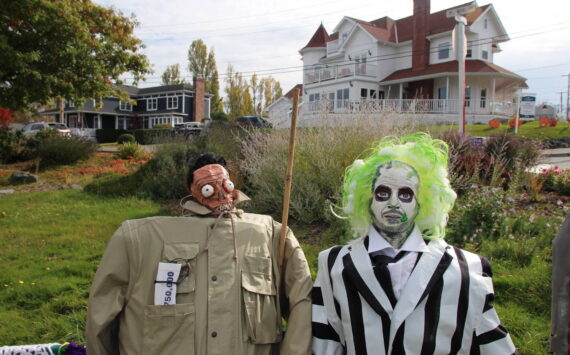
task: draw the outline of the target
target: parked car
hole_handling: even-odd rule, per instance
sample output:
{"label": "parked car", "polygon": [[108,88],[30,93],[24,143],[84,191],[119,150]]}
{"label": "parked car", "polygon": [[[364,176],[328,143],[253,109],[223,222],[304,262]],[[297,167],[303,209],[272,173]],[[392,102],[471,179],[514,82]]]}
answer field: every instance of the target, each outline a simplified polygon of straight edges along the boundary
{"label": "parked car", "polygon": [[272,128],[272,123],[263,118],[259,116],[242,116],[237,118],[236,119],[236,124],[243,127],[268,128]]}
{"label": "parked car", "polygon": [[173,130],[174,133],[191,134],[199,134],[203,131],[204,127],[204,124],[200,122],[183,122],[185,123],[176,124],[174,125]]}
{"label": "parked car", "polygon": [[23,129],[23,134],[28,135],[35,135],[39,132],[46,129],[53,129],[57,131],[61,134],[67,136],[71,135],[71,131],[66,125],[62,123],[46,122],[34,122],[26,125]]}

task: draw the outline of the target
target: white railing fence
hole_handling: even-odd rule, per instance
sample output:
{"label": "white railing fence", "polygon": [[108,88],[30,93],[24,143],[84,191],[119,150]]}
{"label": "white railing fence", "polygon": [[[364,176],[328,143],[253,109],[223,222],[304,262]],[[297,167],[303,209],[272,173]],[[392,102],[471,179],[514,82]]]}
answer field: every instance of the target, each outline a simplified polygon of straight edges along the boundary
{"label": "white railing fence", "polygon": [[304,70],[304,83],[307,84],[335,79],[356,76],[376,77],[376,70],[377,66],[374,64],[365,63],[353,63],[341,65],[333,65],[309,69]]}

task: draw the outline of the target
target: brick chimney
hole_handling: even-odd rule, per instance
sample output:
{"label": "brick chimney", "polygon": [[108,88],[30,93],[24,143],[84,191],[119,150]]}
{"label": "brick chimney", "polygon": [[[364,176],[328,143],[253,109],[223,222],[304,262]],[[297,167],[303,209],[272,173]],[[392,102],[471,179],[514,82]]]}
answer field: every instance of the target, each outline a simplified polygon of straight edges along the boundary
{"label": "brick chimney", "polygon": [[194,88],[194,100],[192,116],[192,120],[199,122],[204,118],[204,106],[205,86],[205,82],[203,77],[199,75],[195,75],[193,84]]}
{"label": "brick chimney", "polygon": [[429,65],[429,55],[430,47],[429,42],[426,37],[429,29],[430,3],[430,0],[414,0],[413,23],[413,31],[412,48],[413,52],[412,57],[412,71],[422,70]]}

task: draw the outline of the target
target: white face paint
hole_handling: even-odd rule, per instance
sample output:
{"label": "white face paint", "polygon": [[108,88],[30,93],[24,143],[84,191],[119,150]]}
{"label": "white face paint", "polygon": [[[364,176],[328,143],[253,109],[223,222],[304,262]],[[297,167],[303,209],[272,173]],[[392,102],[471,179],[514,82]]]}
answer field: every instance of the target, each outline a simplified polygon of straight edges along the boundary
{"label": "white face paint", "polygon": [[412,227],[419,210],[419,206],[416,198],[419,186],[419,178],[415,170],[408,165],[397,161],[393,161],[379,166],[378,170],[379,174],[373,186],[373,198],[370,206],[374,224],[376,228],[385,238],[394,239],[398,239],[403,243],[402,238],[406,238]]}

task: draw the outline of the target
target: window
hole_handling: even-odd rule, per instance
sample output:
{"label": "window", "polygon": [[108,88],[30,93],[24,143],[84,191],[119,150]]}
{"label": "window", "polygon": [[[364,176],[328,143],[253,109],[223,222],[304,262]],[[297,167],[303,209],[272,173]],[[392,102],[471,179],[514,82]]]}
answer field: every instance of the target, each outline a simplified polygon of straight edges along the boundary
{"label": "window", "polygon": [[466,58],[472,58],[472,49],[467,49]]}
{"label": "window", "polygon": [[438,89],[438,99],[444,100],[442,99],[447,99],[447,88],[445,87],[441,87],[439,88]]}
{"label": "window", "polygon": [[348,106],[349,93],[349,89],[347,88],[345,89],[343,89],[337,90],[337,103],[336,107],[339,108],[344,108]]}
{"label": "window", "polygon": [[74,108],[75,106],[74,102],[73,101],[69,101],[68,104],[69,108]]}
{"label": "window", "polygon": [[150,98],[148,99],[147,100],[147,109],[148,111],[152,111],[157,110],[157,98]]}
{"label": "window", "polygon": [[482,52],[482,59],[487,60],[488,60],[489,54],[488,56],[488,51],[484,50]]}
{"label": "window", "polygon": [[446,59],[450,57],[450,43],[448,42],[444,43],[439,44],[438,49],[438,59]]}
{"label": "window", "polygon": [[370,89],[370,98],[374,99],[378,99],[377,92],[376,90]]}
{"label": "window", "polygon": [[178,97],[176,96],[170,96],[168,97],[167,98],[167,109],[177,109],[178,107]]}
{"label": "window", "polygon": [[488,27],[488,19],[484,19],[484,28],[487,29]]}
{"label": "window", "polygon": [[361,98],[367,98],[368,96],[368,89],[363,88],[362,90],[361,88]]}
{"label": "window", "polygon": [[465,90],[465,105],[466,107],[470,107],[471,92],[471,88],[469,87],[468,86]]}
{"label": "window", "polygon": [[342,42],[343,42],[347,39],[348,35],[348,33],[343,33],[342,36]]}
{"label": "window", "polygon": [[487,93],[486,89],[482,89],[481,91],[480,98],[480,106],[481,108],[485,108],[486,106],[486,99]]}
{"label": "window", "polygon": [[332,112],[334,109],[335,93],[333,92],[328,94],[329,102],[327,103],[328,107],[327,106],[328,111]]}
{"label": "window", "polygon": [[318,93],[314,94],[310,94],[309,97],[309,101],[311,102],[315,101],[319,101],[320,99],[320,94]]}
{"label": "window", "polygon": [[121,101],[119,109],[125,111],[132,111],[132,105],[130,103],[126,103]]}

